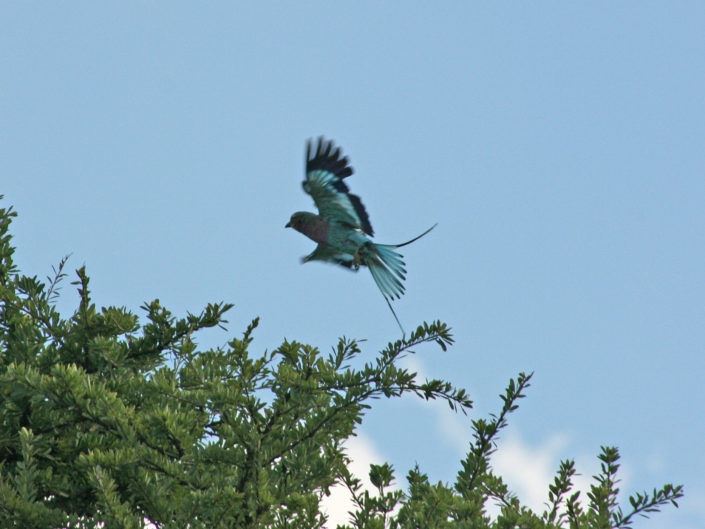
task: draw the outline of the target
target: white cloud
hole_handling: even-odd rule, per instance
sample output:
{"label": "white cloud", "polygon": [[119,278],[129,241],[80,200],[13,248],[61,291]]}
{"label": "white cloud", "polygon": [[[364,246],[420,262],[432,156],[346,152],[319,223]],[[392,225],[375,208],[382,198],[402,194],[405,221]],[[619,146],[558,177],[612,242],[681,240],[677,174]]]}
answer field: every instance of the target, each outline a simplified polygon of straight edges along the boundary
{"label": "white cloud", "polygon": [[[526,442],[517,430],[510,427],[501,432],[497,452],[493,455],[492,464],[495,473],[503,479],[511,491],[517,495],[522,504],[540,514],[544,511],[548,496],[548,487],[556,475],[561,460],[571,456],[575,461],[576,469],[579,475],[573,477],[574,490],[581,490],[581,498],[585,498],[593,477],[599,470],[599,464],[595,454],[583,454],[575,458],[566,453],[569,445],[569,437],[565,434],[557,432],[551,433],[538,445],[532,445]],[[467,416],[451,411],[444,401],[432,401],[427,403],[416,400],[419,406],[430,406],[436,413],[438,431],[444,442],[455,448],[459,460],[466,455],[472,440],[472,433]],[[405,359],[406,367],[418,373],[421,380],[426,376],[424,367],[418,357],[411,356]],[[619,470],[622,488],[629,481],[630,471],[622,464]],[[497,514],[499,510],[490,509],[490,514]]]}
{"label": "white cloud", "polygon": [[[439,437],[449,445],[455,449],[458,461],[465,455],[472,439],[472,433],[469,418],[461,412],[456,412],[450,409],[445,400],[437,400],[423,401],[415,397],[408,396],[409,401],[428,409],[429,407],[436,412],[436,416],[438,421]],[[431,378],[427,374],[423,364],[419,358],[413,354],[403,359],[403,366],[410,371],[417,373],[417,379],[421,381]]]}
{"label": "white cloud", "polygon": [[[569,457],[575,460],[575,466],[578,474],[573,477],[574,491],[579,489],[581,501],[586,502],[593,476],[599,472],[597,453],[570,454],[570,436],[560,432],[548,433],[540,442],[533,444],[525,440],[517,429],[510,427],[501,432],[497,451],[492,458],[492,465],[496,474],[501,476],[511,491],[517,495],[521,503],[540,515],[546,508],[549,484],[553,481],[561,460]],[[459,461],[467,452],[472,435],[468,417],[450,410],[444,401],[423,402],[417,399],[410,399],[427,409],[430,405],[436,416],[438,436],[448,448],[448,457],[454,457]],[[369,436],[361,434],[346,441],[347,450],[352,461],[351,472],[362,481],[363,487],[373,489],[368,477],[370,463],[380,464],[386,461]],[[349,523],[348,512],[352,506],[347,490],[339,486],[332,489],[332,494],[323,500],[323,510],[329,514],[328,528],[333,529],[339,524]],[[426,378],[424,365],[413,355],[404,359],[404,367],[418,373],[420,380]],[[632,473],[622,460],[619,474],[621,491],[627,490]],[[705,508],[699,513],[698,501],[683,501],[681,511],[689,510],[697,518],[703,515]],[[649,466],[658,468],[663,463],[654,457],[648,461]],[[496,515],[500,509],[488,505],[490,515]],[[621,495],[620,501],[626,501],[626,497]]]}
{"label": "white cloud", "polygon": [[[545,504],[548,498],[548,487],[556,475],[561,459],[572,456],[566,453],[570,442],[569,437],[565,434],[557,432],[549,434],[539,445],[532,445],[524,440],[517,430],[510,427],[501,432],[497,452],[493,455],[492,464],[495,473],[501,476],[512,492],[518,496],[522,504],[541,514],[545,509]],[[415,401],[421,406],[430,406],[436,412],[437,428],[445,443],[455,448],[458,460],[465,456],[473,439],[468,417],[450,410],[443,401],[433,401],[426,403]],[[599,471],[599,465],[595,454],[584,454],[574,458],[578,475],[573,477],[574,490],[581,490],[581,498],[585,498],[594,474]],[[413,370],[424,376],[423,364],[413,357],[405,360]],[[629,469],[622,466],[620,470],[621,486],[629,481]],[[490,515],[496,515],[500,510],[490,508]]]}
{"label": "white cloud", "polygon": [[[374,488],[369,480],[370,464],[383,464],[385,460],[368,436],[358,433],[357,437],[350,437],[344,443],[351,462],[349,469],[356,478],[360,479],[363,487],[369,490]],[[331,489],[331,495],[322,499],[322,511],[328,514],[329,518],[326,525],[327,529],[333,529],[339,524],[349,523],[349,512],[352,508],[353,504],[348,490],[343,485],[337,485]]]}
{"label": "white cloud", "polygon": [[568,444],[567,436],[560,434],[552,434],[538,446],[531,446],[525,442],[516,431],[510,430],[504,434],[492,459],[492,464],[496,474],[500,475],[511,490],[515,492],[523,504],[538,513],[543,512],[548,495],[548,485],[553,479],[559,463],[560,453]]}

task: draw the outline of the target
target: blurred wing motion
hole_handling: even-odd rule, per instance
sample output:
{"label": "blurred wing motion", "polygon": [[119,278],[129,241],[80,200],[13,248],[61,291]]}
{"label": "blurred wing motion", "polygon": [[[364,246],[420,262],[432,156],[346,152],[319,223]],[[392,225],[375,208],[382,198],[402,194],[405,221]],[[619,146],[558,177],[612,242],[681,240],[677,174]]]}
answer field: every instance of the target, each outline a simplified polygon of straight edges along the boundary
{"label": "blurred wing motion", "polygon": [[305,179],[302,185],[305,192],[311,195],[319,212],[319,216],[309,212],[295,212],[286,226],[295,229],[318,244],[312,253],[303,258],[303,262],[316,260],[335,263],[353,270],[358,270],[360,266],[367,266],[375,282],[385,299],[400,328],[404,332],[390,301],[401,297],[405,291],[404,283],[406,272],[403,257],[396,249],[412,243],[432,230],[435,225],[413,239],[401,244],[376,244],[369,239],[374,233],[366,210],[359,197],[351,193],[343,180],[354,173],[347,158],[342,156],[340,148],[334,146],[332,142],[319,138],[315,146],[310,139],[307,143]]}
{"label": "blurred wing motion", "polygon": [[312,253],[302,258],[303,263],[310,261],[317,260],[335,263],[348,268],[354,268],[354,263],[353,265],[354,256],[347,252],[342,251],[335,247],[328,244],[318,244]]}
{"label": "blurred wing motion", "polygon": [[349,189],[343,180],[353,174],[353,169],[349,166],[347,157],[341,157],[340,147],[333,149],[333,143],[319,138],[315,154],[312,150],[312,144],[310,139],[307,143],[306,162],[306,178],[303,183],[303,189],[312,197],[321,217],[329,223],[342,225],[361,230],[370,236],[374,233],[367,213],[359,197],[350,193]]}

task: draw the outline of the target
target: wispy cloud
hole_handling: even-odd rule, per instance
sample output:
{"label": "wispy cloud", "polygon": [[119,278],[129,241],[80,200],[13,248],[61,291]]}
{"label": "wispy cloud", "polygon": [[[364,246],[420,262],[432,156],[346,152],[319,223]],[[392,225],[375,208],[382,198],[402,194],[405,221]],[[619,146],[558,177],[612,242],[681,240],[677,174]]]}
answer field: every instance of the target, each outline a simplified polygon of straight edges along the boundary
{"label": "wispy cloud", "polygon": [[[528,444],[516,430],[510,430],[504,434],[492,459],[492,464],[496,474],[500,475],[512,491],[516,493],[522,503],[536,512],[543,512],[548,498],[548,485],[553,480],[562,455],[569,443],[568,437],[564,434],[556,433],[549,434],[546,439],[535,445]],[[589,481],[583,476],[578,476],[575,481],[579,489],[583,490]]]}
{"label": "wispy cloud", "polygon": [[[351,461],[349,469],[356,478],[360,479],[363,487],[369,490],[373,489],[369,476],[370,464],[383,464],[385,460],[370,438],[364,434],[359,433],[356,437],[348,438],[345,442],[346,451]],[[339,524],[349,523],[349,511],[354,507],[349,492],[343,485],[337,485],[331,489],[331,495],[323,498],[322,510],[330,516],[326,525],[329,529],[333,529]]]}
{"label": "wispy cloud", "polygon": [[[599,463],[595,453],[575,453],[576,446],[568,434],[561,432],[547,432],[544,438],[536,442],[528,441],[519,430],[510,426],[501,433],[497,451],[492,458],[492,467],[523,504],[539,514],[545,510],[548,497],[548,487],[555,477],[561,459],[573,458],[578,474],[573,478],[574,490],[581,490],[581,499],[586,502],[593,475],[599,473]],[[467,417],[451,411],[444,402],[435,401],[423,402],[416,399],[409,399],[428,409],[429,405],[435,412],[438,434],[450,449],[448,457],[462,458],[467,452],[472,436]],[[370,463],[381,464],[386,460],[369,435],[362,433],[346,441],[347,452],[352,461],[351,472],[362,481],[364,487],[372,489],[368,476]],[[660,527],[694,529],[697,525],[683,525],[683,514],[688,519],[699,520],[705,517],[705,491],[688,492],[678,512],[668,509],[663,513],[659,513]],[[328,528],[332,529],[349,521],[348,511],[353,507],[348,492],[342,486],[332,488],[332,494],[323,500],[323,508],[329,515]],[[423,365],[415,356],[404,359],[405,367],[418,373],[421,379],[427,378]],[[620,470],[620,489],[628,491],[632,471],[623,461]],[[645,463],[650,467],[659,467],[663,463],[655,457]],[[490,515],[496,515],[500,509],[488,505]],[[422,454],[418,457],[423,460]]]}

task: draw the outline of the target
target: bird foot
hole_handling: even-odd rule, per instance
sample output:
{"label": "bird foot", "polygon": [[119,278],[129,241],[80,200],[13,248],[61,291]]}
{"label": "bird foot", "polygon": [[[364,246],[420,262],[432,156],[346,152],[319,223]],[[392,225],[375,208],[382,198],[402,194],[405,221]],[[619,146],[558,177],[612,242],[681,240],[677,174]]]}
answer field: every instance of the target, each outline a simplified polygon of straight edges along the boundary
{"label": "bird foot", "polygon": [[359,250],[356,250],[354,254],[353,259],[351,264],[352,268],[356,271],[358,271],[361,264],[361,256],[360,258]]}

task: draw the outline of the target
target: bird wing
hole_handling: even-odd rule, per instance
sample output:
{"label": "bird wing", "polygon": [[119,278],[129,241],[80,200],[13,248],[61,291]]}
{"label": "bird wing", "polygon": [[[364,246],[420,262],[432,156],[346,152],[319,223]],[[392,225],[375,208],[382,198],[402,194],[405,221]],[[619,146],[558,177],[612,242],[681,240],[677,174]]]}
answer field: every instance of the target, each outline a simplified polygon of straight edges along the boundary
{"label": "bird wing", "polygon": [[332,141],[325,141],[321,136],[318,140],[316,151],[312,153],[312,143],[310,139],[307,143],[306,164],[306,177],[303,183],[303,188],[313,199],[321,217],[329,223],[345,225],[355,229],[359,229],[369,236],[373,236],[373,230],[367,213],[359,197],[350,193],[348,187],[342,180],[353,174],[353,169],[349,166],[347,157],[342,157],[340,148],[334,148]]}
{"label": "bird wing", "polygon": [[303,258],[304,262],[315,260],[336,263],[347,268],[352,268],[354,256],[347,252],[338,249],[333,246],[326,244],[318,244],[312,253]]}

